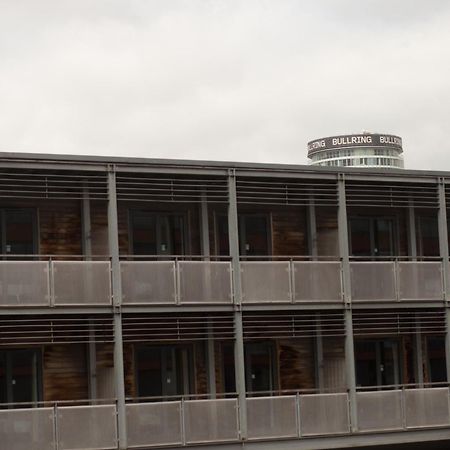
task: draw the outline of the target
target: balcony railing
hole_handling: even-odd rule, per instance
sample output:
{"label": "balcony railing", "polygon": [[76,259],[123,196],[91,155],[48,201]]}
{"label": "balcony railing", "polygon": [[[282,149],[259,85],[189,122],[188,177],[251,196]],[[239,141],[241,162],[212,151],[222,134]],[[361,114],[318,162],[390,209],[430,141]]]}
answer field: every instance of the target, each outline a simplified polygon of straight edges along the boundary
{"label": "balcony railing", "polygon": [[[434,427],[450,427],[449,390],[446,386],[439,388],[399,389],[380,391],[357,392],[356,402],[357,412],[357,431],[351,432],[348,394],[342,393],[285,395],[286,396],[247,397],[247,431],[249,440],[296,439],[307,437],[374,432],[401,431]],[[237,442],[242,438],[239,423],[239,406],[237,398],[222,398],[218,399],[184,400],[136,403],[126,404],[128,448],[136,448],[231,442]],[[100,449],[116,449],[118,445],[117,412],[114,403],[101,405],[60,406],[26,409],[0,409],[0,441],[7,450],[22,450],[56,448],[63,450]]]}
{"label": "balcony railing", "polygon": [[69,306],[103,306],[111,304],[111,266],[109,261],[0,261],[0,306],[7,307]]}
{"label": "balcony railing", "polygon": [[227,261],[176,261],[121,261],[122,285],[122,302],[127,305],[140,304],[232,304],[232,278],[231,263]]}
{"label": "balcony railing", "polygon": [[389,302],[404,301],[431,301],[444,299],[443,266],[440,261],[352,261],[350,264],[352,301],[385,301]]}
{"label": "balcony railing", "polygon": [[[0,264],[0,307],[108,306],[112,304],[111,283],[111,265],[109,260],[38,260],[34,261],[2,260]],[[166,260],[122,260],[120,264],[122,283],[122,304],[130,305],[228,305],[233,303],[233,275],[231,261],[221,259],[212,260],[202,257],[171,257]],[[242,303],[247,304],[343,303],[342,270],[342,261],[325,260],[315,261],[276,257],[274,260],[264,260],[248,259],[240,262]],[[363,302],[440,301],[444,299],[443,266],[442,261],[408,261],[404,260],[380,261],[368,261],[352,260],[350,264],[351,292],[352,302]]]}

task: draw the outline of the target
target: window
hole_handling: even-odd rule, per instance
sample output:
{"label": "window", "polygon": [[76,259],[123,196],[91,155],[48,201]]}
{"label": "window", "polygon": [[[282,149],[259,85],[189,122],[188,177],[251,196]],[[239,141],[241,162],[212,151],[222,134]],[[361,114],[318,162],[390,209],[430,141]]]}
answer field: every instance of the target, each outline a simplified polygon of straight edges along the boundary
{"label": "window", "polygon": [[[262,342],[260,343],[248,342],[244,344],[246,384],[246,388],[247,392],[269,392],[277,390],[276,365],[276,354],[274,346],[272,342]],[[223,350],[223,356],[224,386],[225,392],[235,392],[236,388],[235,381],[234,350],[232,345],[224,345]]]}
{"label": "window", "polygon": [[350,252],[352,256],[393,256],[395,252],[394,238],[395,222],[394,218],[372,217],[351,217],[349,220],[349,234]]}
{"label": "window", "polygon": [[[271,238],[270,234],[269,219],[269,215],[253,214],[241,214],[238,216],[239,240],[240,254],[246,256],[262,256],[269,255],[271,251],[270,246]],[[229,255],[228,234],[228,218],[222,214],[216,217],[216,233],[217,255]]]}
{"label": "window", "polygon": [[0,209],[0,218],[1,254],[10,254],[27,255],[37,253],[37,228],[36,211],[32,209]]}
{"label": "window", "polygon": [[[24,403],[19,407],[29,407],[41,400],[42,386],[41,352],[37,349],[0,350],[0,403]],[[18,406],[10,405],[11,408]]]}
{"label": "window", "polygon": [[136,369],[138,393],[139,397],[160,397],[186,395],[191,393],[192,389],[193,371],[193,365],[192,348],[189,346],[142,346],[137,348],[136,355]]}
{"label": "window", "polygon": [[355,341],[355,352],[356,378],[357,386],[372,386],[395,385],[400,383],[400,371],[398,341],[391,339],[383,340],[360,340]]}
{"label": "window", "polygon": [[183,255],[185,252],[185,240],[184,236],[185,232],[184,220],[184,216],[176,214],[160,213],[156,213],[145,211],[130,211],[130,217],[131,232],[132,238],[132,253],[136,255]]}
{"label": "window", "polygon": [[417,216],[417,236],[418,252],[419,256],[439,256],[440,252],[439,245],[438,226],[438,222],[437,217],[427,216]]}
{"label": "window", "polygon": [[428,337],[427,340],[428,371],[429,373],[429,381],[433,383],[443,382],[447,381],[446,367],[445,346],[445,341],[444,337]]}

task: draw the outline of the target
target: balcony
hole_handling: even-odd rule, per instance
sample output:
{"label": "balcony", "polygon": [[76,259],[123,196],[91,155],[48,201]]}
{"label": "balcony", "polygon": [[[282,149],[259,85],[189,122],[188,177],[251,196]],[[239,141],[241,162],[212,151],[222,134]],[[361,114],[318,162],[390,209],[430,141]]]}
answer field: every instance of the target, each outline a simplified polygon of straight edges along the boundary
{"label": "balcony", "polygon": [[70,261],[50,260],[44,261],[0,261],[0,307],[46,307],[69,306],[107,306],[111,304],[111,266],[109,261],[84,261],[80,260]]}
{"label": "balcony", "polygon": [[361,302],[372,302],[376,301],[387,302],[414,301],[438,301],[444,299],[443,266],[441,261],[410,261],[401,260],[397,261],[350,261],[351,286],[352,301]]}
{"label": "balcony", "polygon": [[[112,302],[111,275],[111,265],[109,260],[48,260],[0,261],[0,307],[63,307],[110,306]],[[225,259],[209,260],[203,257],[176,257],[163,260],[121,260],[120,265],[122,280],[122,302],[124,306],[205,305],[229,305],[233,303],[233,275],[231,262]],[[243,304],[343,304],[342,262],[334,260],[310,261],[290,258],[278,260],[246,260],[240,262],[241,280],[241,294]],[[409,261],[405,260],[383,261],[362,261],[354,260],[350,262],[351,294],[353,302],[389,302],[440,301],[444,300],[443,265],[441,261]]]}
{"label": "balcony", "polygon": [[[402,432],[421,429],[450,427],[449,387],[429,388],[396,389],[383,391],[366,391],[357,393],[357,431],[351,431],[349,400],[347,393],[309,394],[297,393],[293,395],[258,397],[247,397],[247,438],[251,441],[269,441],[273,439],[293,439],[392,431]],[[234,442],[242,440],[239,419],[239,404],[236,398],[186,399],[171,401],[132,403],[126,405],[128,448],[136,448]],[[50,407],[0,410],[0,438],[8,450],[22,450],[50,448],[58,448],[62,450],[101,449],[118,449],[117,413],[116,404],[111,404],[56,406]]]}
{"label": "balcony", "polygon": [[188,261],[176,259],[171,261],[121,261],[122,285],[122,300],[124,305],[193,304],[231,304],[233,300],[232,291],[232,274],[230,261],[206,261],[200,260]]}

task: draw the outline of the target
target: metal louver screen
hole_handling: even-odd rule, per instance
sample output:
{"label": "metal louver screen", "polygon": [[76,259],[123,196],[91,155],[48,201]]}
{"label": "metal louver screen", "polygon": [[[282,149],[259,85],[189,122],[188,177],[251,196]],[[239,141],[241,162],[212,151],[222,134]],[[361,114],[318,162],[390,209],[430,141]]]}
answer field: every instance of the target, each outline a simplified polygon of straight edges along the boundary
{"label": "metal louver screen", "polygon": [[117,199],[125,201],[142,201],[165,202],[192,203],[196,203],[204,201],[211,203],[228,203],[228,186],[226,178],[212,177],[193,177],[181,176],[177,177],[168,175],[164,176],[157,176],[153,174],[131,174],[121,173],[116,176],[117,194]]}
{"label": "metal louver screen", "polygon": [[78,199],[86,197],[95,200],[106,200],[108,196],[107,179],[105,174],[101,173],[83,172],[83,173],[55,171],[35,171],[22,169],[9,171],[3,170],[0,174],[0,198],[4,198],[47,199],[59,199],[63,200]]}
{"label": "metal louver screen", "polygon": [[91,317],[78,315],[73,317],[61,316],[53,316],[49,318],[36,317],[32,316],[28,317],[4,316],[0,322],[0,346],[43,344],[63,344],[86,343],[90,342],[105,343],[114,341],[113,332],[113,323],[111,317],[99,316]]}
{"label": "metal louver screen", "polygon": [[297,312],[275,313],[270,314],[243,312],[243,325],[244,339],[251,340],[259,339],[306,338],[314,337],[318,335],[334,337],[345,335],[344,321],[342,312],[330,313],[321,313],[318,315],[315,313]]}
{"label": "metal louver screen", "polygon": [[355,336],[386,335],[397,335],[422,333],[441,334],[445,334],[445,314],[444,310],[434,309],[436,310],[400,311],[367,311],[363,312],[353,311],[353,330]]}
{"label": "metal louver screen", "polygon": [[234,329],[233,316],[227,313],[219,314],[189,314],[179,315],[171,314],[167,315],[163,314],[153,314],[149,315],[143,314],[137,315],[129,314],[123,316],[123,340],[127,342],[155,342],[178,341],[202,341],[210,339],[215,340],[219,340],[234,339]]}
{"label": "metal louver screen", "polygon": [[297,179],[283,180],[238,178],[237,183],[237,201],[241,204],[287,205],[296,206],[305,206],[313,204],[319,206],[337,206],[337,185],[335,180],[317,180]]}
{"label": "metal louver screen", "polygon": [[437,186],[434,180],[430,183],[424,183],[380,182],[372,182],[368,180],[362,181],[346,180],[346,200],[348,206],[375,207],[406,207],[413,206],[417,208],[438,208],[438,201]]}

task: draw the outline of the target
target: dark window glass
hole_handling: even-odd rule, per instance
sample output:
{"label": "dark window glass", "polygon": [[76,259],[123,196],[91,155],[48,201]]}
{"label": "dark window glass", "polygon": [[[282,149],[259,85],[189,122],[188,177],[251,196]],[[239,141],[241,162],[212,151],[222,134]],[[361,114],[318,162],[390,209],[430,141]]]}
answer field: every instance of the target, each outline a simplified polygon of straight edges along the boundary
{"label": "dark window glass", "polygon": [[268,221],[267,216],[245,215],[240,218],[240,227],[239,231],[240,237],[240,251],[242,255],[255,256],[263,256],[269,254],[269,244]]}
{"label": "dark window glass", "polygon": [[153,255],[157,254],[156,220],[156,216],[143,213],[134,213],[132,217],[132,226],[133,248],[133,254],[138,255]]}
{"label": "dark window glass", "polygon": [[228,220],[226,216],[221,215],[217,217],[217,255],[229,255],[229,249],[228,226]]}
{"label": "dark window glass", "polygon": [[275,386],[274,377],[275,372],[274,367],[275,365],[273,347],[270,343],[250,343],[245,346],[247,389],[250,392],[273,391]]}
{"label": "dark window glass", "polygon": [[350,235],[349,239],[350,243],[352,256],[393,256],[395,247],[394,242],[394,220],[390,218],[364,217],[354,217],[349,219],[349,231]]}
{"label": "dark window glass", "polygon": [[398,342],[391,340],[384,340],[380,341],[355,341],[355,357],[357,386],[371,386],[394,385],[399,383],[400,376],[399,373],[398,348]]}
{"label": "dark window glass", "polygon": [[0,356],[0,404],[8,403],[7,402],[7,386],[6,365],[6,353],[1,351]]}
{"label": "dark window glass", "polygon": [[31,209],[6,209],[0,210],[1,228],[1,252],[4,254],[12,254],[27,255],[36,253],[37,249],[36,236],[36,222],[35,211]]}
{"label": "dark window glass", "polygon": [[233,345],[224,345],[223,350],[223,357],[224,379],[224,388],[226,393],[232,393],[236,392],[235,374],[234,355],[234,350]]}
{"label": "dark window glass", "polygon": [[370,227],[370,220],[366,218],[353,218],[350,222],[350,229],[351,237],[350,235],[351,247],[351,252],[353,256],[371,256],[372,254],[371,236]]}
{"label": "dark window glass", "polygon": [[418,218],[418,242],[419,252],[420,256],[439,256],[440,252],[439,246],[438,225],[437,217],[426,217],[422,216]]}
{"label": "dark window glass", "polygon": [[445,350],[445,339],[442,337],[429,337],[427,340],[427,348],[429,367],[429,372],[430,381],[434,383],[447,381],[446,367]]}
{"label": "dark window glass", "polygon": [[[270,239],[269,223],[267,215],[239,215],[238,221],[239,243],[239,250],[241,255],[252,256],[262,256],[269,255],[270,251],[269,245]],[[229,255],[228,226],[228,218],[222,215],[217,217],[217,243],[219,255]]]}
{"label": "dark window glass", "polygon": [[0,352],[0,399],[2,403],[24,403],[24,405],[14,407],[27,407],[40,400],[41,386],[41,382],[42,378],[41,373],[40,354],[40,350],[9,350]]}
{"label": "dark window glass", "polygon": [[373,250],[376,256],[389,256],[393,255],[393,219],[374,219],[374,234],[375,246]]}
{"label": "dark window glass", "polygon": [[184,221],[183,216],[168,214],[158,214],[142,211],[132,211],[131,216],[133,250],[133,254],[138,255],[184,255]]}
{"label": "dark window glass", "polygon": [[190,393],[191,387],[192,353],[189,347],[164,346],[162,347],[141,347],[137,349],[136,366],[138,385],[138,393],[140,397],[155,397],[176,396]]}

